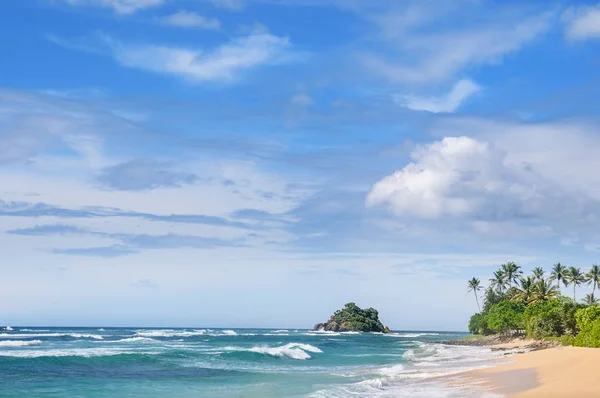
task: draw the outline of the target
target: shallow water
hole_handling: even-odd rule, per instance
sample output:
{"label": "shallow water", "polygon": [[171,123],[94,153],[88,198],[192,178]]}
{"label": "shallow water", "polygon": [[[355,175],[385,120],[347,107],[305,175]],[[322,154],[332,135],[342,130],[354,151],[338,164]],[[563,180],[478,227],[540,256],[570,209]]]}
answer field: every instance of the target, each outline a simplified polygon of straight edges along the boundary
{"label": "shallow water", "polygon": [[449,388],[437,377],[489,365],[491,359],[500,355],[486,348],[447,346],[435,342],[465,337],[465,333],[431,332],[397,332],[387,335],[368,333],[328,333],[303,330],[145,329],[109,328],[15,328],[10,332],[0,332],[0,396],[55,397],[347,397],[452,397],[481,396],[465,390]]}

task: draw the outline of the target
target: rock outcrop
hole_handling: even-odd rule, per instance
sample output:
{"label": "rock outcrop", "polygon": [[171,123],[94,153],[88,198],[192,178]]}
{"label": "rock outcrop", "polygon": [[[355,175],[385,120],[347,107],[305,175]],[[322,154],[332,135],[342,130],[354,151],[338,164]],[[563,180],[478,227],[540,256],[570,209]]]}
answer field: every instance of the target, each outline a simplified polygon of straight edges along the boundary
{"label": "rock outcrop", "polygon": [[382,324],[378,316],[378,311],[373,308],[362,309],[354,303],[347,303],[344,308],[335,312],[326,323],[319,323],[315,325],[314,330],[318,330],[340,332],[349,331],[370,332],[391,333],[390,329]]}

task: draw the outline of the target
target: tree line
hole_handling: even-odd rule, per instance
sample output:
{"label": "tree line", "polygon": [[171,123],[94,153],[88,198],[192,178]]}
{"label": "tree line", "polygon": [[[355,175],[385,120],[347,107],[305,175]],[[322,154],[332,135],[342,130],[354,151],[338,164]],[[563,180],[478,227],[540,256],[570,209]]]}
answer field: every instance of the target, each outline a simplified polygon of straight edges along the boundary
{"label": "tree line", "polygon": [[[527,335],[535,339],[547,338],[558,339],[565,344],[588,346],[600,346],[600,307],[594,293],[600,282],[600,266],[595,264],[586,272],[576,267],[567,267],[559,263],[554,265],[548,277],[542,267],[535,267],[530,275],[524,276],[521,267],[513,262],[508,262],[500,267],[489,280],[489,285],[485,290],[478,278],[473,278],[468,281],[468,293],[473,292],[479,312],[472,316],[469,323],[469,332],[477,334]],[[580,304],[576,298],[577,288],[585,284],[592,285],[592,293],[587,294]],[[562,296],[560,289],[561,282],[566,287],[573,287],[573,298]],[[482,310],[479,293],[484,289]]]}

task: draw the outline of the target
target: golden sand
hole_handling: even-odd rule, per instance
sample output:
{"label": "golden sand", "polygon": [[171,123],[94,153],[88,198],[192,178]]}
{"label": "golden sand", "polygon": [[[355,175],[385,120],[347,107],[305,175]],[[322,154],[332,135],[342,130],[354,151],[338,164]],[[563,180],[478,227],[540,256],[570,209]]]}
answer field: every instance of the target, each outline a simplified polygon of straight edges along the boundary
{"label": "golden sand", "polygon": [[518,398],[557,397],[575,397],[579,398],[600,397],[600,349],[573,347],[557,347],[544,350],[512,355],[503,359],[514,361],[509,363],[502,363],[495,367],[465,373],[461,379],[474,384],[487,387],[488,391],[506,396]]}

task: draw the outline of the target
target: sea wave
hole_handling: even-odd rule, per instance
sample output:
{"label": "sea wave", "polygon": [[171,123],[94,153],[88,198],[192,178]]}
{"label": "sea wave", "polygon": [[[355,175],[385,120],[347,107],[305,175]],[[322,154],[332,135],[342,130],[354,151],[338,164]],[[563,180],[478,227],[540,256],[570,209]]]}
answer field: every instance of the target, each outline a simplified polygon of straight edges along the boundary
{"label": "sea wave", "polygon": [[162,330],[146,330],[136,331],[135,335],[142,337],[163,337],[167,338],[172,337],[189,337],[206,335],[208,331],[203,329],[201,330],[187,331],[167,329]]}
{"label": "sea wave", "polygon": [[45,357],[86,357],[84,358],[124,355],[149,355],[160,354],[160,352],[143,352],[113,348],[82,348],[74,349],[62,349],[40,350],[22,350],[0,351],[0,357],[36,358]]}
{"label": "sea wave", "polygon": [[7,340],[5,341],[0,341],[0,347],[21,347],[25,346],[38,345],[42,343],[40,340],[31,340],[27,341],[17,340]]}
{"label": "sea wave", "polygon": [[289,330],[283,329],[279,329],[281,330],[275,330],[274,333],[289,333]]}
{"label": "sea wave", "polygon": [[119,340],[111,341],[106,341],[109,343],[115,342],[116,343],[138,342],[157,342],[159,341],[148,337],[144,337],[138,336],[140,337],[132,337]]}
{"label": "sea wave", "polygon": [[142,330],[136,331],[135,335],[142,337],[162,337],[166,338],[175,337],[183,337],[208,336],[214,337],[231,336],[236,336],[239,334],[232,330],[228,330],[216,331],[211,329],[189,330],[158,329],[160,330]]}
{"label": "sea wave", "polygon": [[262,346],[250,347],[224,347],[222,351],[249,352],[268,355],[276,357],[286,357],[291,359],[302,360],[310,359],[312,357],[307,353],[324,353],[319,348],[308,344],[298,343],[289,343],[285,345],[277,347]]}
{"label": "sea wave", "polygon": [[61,337],[84,338],[90,338],[100,340],[104,339],[102,336],[93,334],[68,333],[31,333],[23,334],[17,333],[13,334],[1,333],[0,338],[30,338],[34,337],[38,338],[49,337]]}

